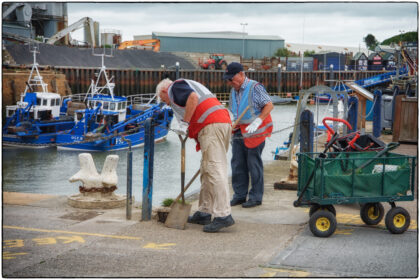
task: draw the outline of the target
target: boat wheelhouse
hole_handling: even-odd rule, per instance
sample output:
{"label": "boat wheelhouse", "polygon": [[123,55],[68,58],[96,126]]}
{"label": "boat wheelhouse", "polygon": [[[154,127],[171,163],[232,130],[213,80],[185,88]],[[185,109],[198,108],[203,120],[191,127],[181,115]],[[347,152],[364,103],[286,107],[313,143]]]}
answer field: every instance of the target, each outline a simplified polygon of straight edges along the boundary
{"label": "boat wheelhouse", "polygon": [[57,93],[48,92],[48,85],[43,81],[43,77],[40,74],[36,60],[36,49],[33,49],[33,56],[34,62],[24,91],[16,105],[10,105],[6,106],[6,122],[2,130],[2,135],[3,145],[8,146],[13,146],[35,148],[47,147],[56,142],[56,135],[70,129],[75,125],[72,117],[64,116],[60,114],[61,96]]}
{"label": "boat wheelhouse", "polygon": [[[97,76],[96,81],[92,80],[91,85],[87,94],[82,94],[66,97],[63,101],[63,110],[69,114],[74,113],[75,126],[68,133],[60,135],[57,141],[58,145],[58,149],[65,150],[103,151],[119,150],[129,148],[129,143],[133,147],[137,147],[143,145],[144,141],[144,121],[148,118],[153,117],[156,123],[155,132],[155,141],[163,140],[167,135],[173,115],[172,111],[169,107],[162,104],[158,104],[154,94],[141,94],[126,96],[115,96],[113,90],[115,85],[112,81],[114,77],[108,78],[104,61],[104,55],[102,55],[102,66]],[[106,82],[103,86],[99,85],[101,80]]]}

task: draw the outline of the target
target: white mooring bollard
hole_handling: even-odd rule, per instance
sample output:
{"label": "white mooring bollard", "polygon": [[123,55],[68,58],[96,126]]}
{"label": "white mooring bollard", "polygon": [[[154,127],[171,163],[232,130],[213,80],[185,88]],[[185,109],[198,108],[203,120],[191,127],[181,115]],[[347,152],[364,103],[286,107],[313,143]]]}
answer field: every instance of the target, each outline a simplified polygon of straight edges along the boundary
{"label": "white mooring bollard", "polygon": [[104,165],[101,174],[98,173],[91,154],[89,153],[81,153],[79,156],[81,170],[68,179],[72,182],[82,181],[82,185],[79,188],[80,193],[72,196],[68,197],[68,204],[76,208],[95,209],[105,209],[123,207],[125,204],[125,197],[114,194],[114,192],[117,188],[118,178],[116,169],[118,164],[119,159],[119,155],[110,155],[106,157]]}

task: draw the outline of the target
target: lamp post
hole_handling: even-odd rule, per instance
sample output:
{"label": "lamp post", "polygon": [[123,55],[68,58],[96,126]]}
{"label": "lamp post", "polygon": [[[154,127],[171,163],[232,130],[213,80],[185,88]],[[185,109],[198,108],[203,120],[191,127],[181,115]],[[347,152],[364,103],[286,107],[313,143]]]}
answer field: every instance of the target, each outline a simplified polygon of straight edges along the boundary
{"label": "lamp post", "polygon": [[240,23],[241,27],[242,25],[243,31],[243,50],[242,55],[244,59],[245,56],[245,43],[244,45],[245,37],[245,26],[249,25],[247,24],[249,23]]}

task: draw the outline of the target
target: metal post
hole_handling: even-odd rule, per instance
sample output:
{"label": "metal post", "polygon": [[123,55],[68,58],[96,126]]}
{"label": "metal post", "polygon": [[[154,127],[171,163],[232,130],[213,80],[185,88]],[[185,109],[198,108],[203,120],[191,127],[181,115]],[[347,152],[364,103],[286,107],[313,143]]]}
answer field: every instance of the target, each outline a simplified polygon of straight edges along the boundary
{"label": "metal post", "polygon": [[243,28],[243,44],[242,57],[245,58],[245,26],[249,25],[247,24],[249,23],[240,23],[240,24]]}
{"label": "metal post", "polygon": [[176,79],[179,79],[180,77],[180,75],[179,70],[180,66],[179,62],[176,62]]}
{"label": "metal post", "polygon": [[378,89],[377,88],[374,92],[374,96],[375,96],[374,100],[373,117],[373,136],[376,137],[380,137],[382,128],[382,118],[381,114],[382,98],[382,91]]}
{"label": "metal post", "polygon": [[395,109],[396,98],[400,93],[399,88],[398,86],[394,86],[393,92],[392,107],[392,119],[391,130],[393,130],[394,119]]}
{"label": "metal post", "polygon": [[152,205],[153,181],[153,174],[154,152],[154,127],[152,118],[148,118],[145,123],[144,159],[143,178],[143,188],[142,211],[142,221],[146,221],[151,219]]}
{"label": "metal post", "polygon": [[355,132],[357,129],[358,108],[358,99],[356,96],[352,96],[349,98],[348,107],[349,105],[348,117],[348,121],[352,127],[352,129],[348,131],[348,133]]}
{"label": "metal post", "polygon": [[278,64],[277,80],[278,81],[277,90],[280,95],[281,91],[281,64]]}
{"label": "metal post", "polygon": [[311,111],[306,109],[301,114],[300,121],[301,119],[300,126],[300,151],[301,153],[306,152],[313,152],[314,133],[314,129],[313,114]]}
{"label": "metal post", "polygon": [[126,219],[130,221],[132,214],[132,159],[131,140],[127,139],[123,136],[122,135],[122,140],[126,142],[127,142],[128,146],[127,159],[127,181],[126,200]]}
{"label": "metal post", "polygon": [[334,85],[334,81],[333,83],[334,77],[333,69],[334,65],[332,63],[330,66],[330,79],[329,77],[330,83],[330,87],[333,87]]}
{"label": "metal post", "polygon": [[[346,119],[348,115],[348,104],[349,100],[348,93],[346,92],[343,93],[344,97],[344,102],[343,100],[344,104],[343,103],[344,111],[344,117],[342,118]],[[348,129],[346,125],[343,125],[343,133],[345,136],[348,132]]]}

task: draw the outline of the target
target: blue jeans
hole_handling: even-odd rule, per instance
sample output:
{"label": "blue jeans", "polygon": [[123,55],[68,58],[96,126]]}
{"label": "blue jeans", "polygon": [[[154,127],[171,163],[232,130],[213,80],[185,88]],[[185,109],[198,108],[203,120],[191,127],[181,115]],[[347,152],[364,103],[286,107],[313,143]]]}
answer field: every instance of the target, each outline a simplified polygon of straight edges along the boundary
{"label": "blue jeans", "polygon": [[[232,157],[231,161],[232,175],[232,185],[234,193],[233,198],[236,199],[246,199],[247,195],[249,200],[262,202],[262,200],[264,189],[264,184],[263,163],[261,157],[261,155],[265,145],[265,141],[255,148],[247,148],[244,143],[242,136],[239,130],[234,135],[232,141]],[[251,188],[248,193],[249,177],[251,177]]]}

